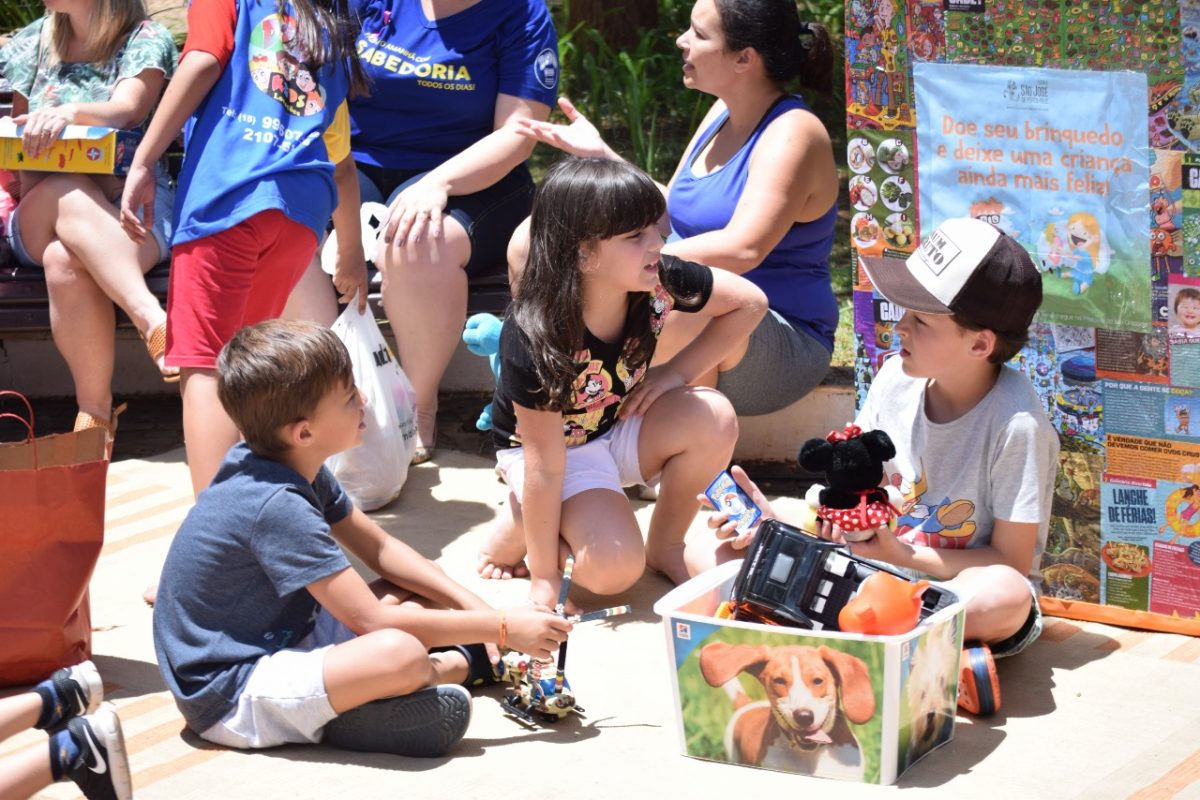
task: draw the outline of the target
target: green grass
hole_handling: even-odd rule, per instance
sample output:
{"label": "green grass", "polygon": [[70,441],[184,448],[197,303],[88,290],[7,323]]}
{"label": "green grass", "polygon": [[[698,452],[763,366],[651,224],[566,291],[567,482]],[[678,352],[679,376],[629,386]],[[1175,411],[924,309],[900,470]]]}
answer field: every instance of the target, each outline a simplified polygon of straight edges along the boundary
{"label": "green grass", "polygon": [[40,17],[46,12],[41,0],[8,0],[0,3],[0,34],[16,31]]}

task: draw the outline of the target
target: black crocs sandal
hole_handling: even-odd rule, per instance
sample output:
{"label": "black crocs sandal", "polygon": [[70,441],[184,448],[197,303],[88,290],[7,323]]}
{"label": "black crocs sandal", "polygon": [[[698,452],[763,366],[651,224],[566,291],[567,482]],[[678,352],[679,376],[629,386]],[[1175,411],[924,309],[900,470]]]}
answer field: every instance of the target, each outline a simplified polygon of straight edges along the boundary
{"label": "black crocs sandal", "polygon": [[495,669],[491,663],[485,646],[480,642],[467,645],[457,645],[433,648],[430,652],[458,651],[464,656],[468,665],[468,675],[461,685],[470,688],[480,687],[493,685],[499,681]]}
{"label": "black crocs sandal", "polygon": [[405,696],[377,700],[352,709],[336,717],[324,727],[322,742],[342,749],[363,752],[379,752],[412,757],[436,758],[448,752],[466,733],[471,714],[471,697],[463,686],[448,684],[421,690]]}

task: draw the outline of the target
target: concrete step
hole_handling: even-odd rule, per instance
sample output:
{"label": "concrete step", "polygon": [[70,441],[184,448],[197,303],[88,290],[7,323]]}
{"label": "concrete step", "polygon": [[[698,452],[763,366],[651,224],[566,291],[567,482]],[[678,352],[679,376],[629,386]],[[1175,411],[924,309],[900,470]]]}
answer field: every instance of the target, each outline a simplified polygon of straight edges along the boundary
{"label": "concrete step", "polygon": [[[842,426],[854,417],[854,392],[848,368],[834,368],[824,383],[806,397],[771,415],[740,418],[740,433],[735,458],[740,461],[793,461],[803,441]],[[12,388],[32,398],[71,397],[73,385],[65,363],[55,347],[48,331],[10,335],[0,340],[0,388]],[[170,395],[178,392],[178,386],[164,384],[146,352],[142,341],[132,329],[122,328],[117,330],[116,361],[113,390],[118,398],[134,395]],[[493,378],[486,359],[473,355],[460,342],[442,384],[444,393],[492,392]]]}

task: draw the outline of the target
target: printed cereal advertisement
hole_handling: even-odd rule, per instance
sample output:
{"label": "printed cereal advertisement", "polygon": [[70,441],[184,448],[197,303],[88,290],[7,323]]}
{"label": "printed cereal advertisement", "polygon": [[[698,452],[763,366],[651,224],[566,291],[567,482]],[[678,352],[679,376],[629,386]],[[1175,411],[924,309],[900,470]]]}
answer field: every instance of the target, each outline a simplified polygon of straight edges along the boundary
{"label": "printed cereal advertisement", "polygon": [[1200,620],[1200,484],[1200,464],[1191,464],[1181,470],[1180,481],[1163,481],[1106,474],[1103,486],[1103,517],[1106,521],[1104,540],[1101,546],[1101,602],[1118,607]]}

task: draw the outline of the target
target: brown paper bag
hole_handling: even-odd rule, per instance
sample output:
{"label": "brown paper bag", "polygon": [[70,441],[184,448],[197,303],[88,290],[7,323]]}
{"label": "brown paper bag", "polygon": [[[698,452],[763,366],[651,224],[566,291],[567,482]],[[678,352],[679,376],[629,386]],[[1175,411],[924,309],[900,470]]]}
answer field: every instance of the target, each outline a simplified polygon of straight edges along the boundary
{"label": "brown paper bag", "polygon": [[26,428],[26,441],[0,444],[0,686],[32,683],[46,677],[57,668],[79,662],[91,655],[91,627],[87,588],[103,544],[106,473],[108,465],[106,432],[99,428],[73,433],[34,437],[32,410],[24,397],[12,392],[0,392],[24,402],[26,415],[0,412],[0,420],[15,421]]}

